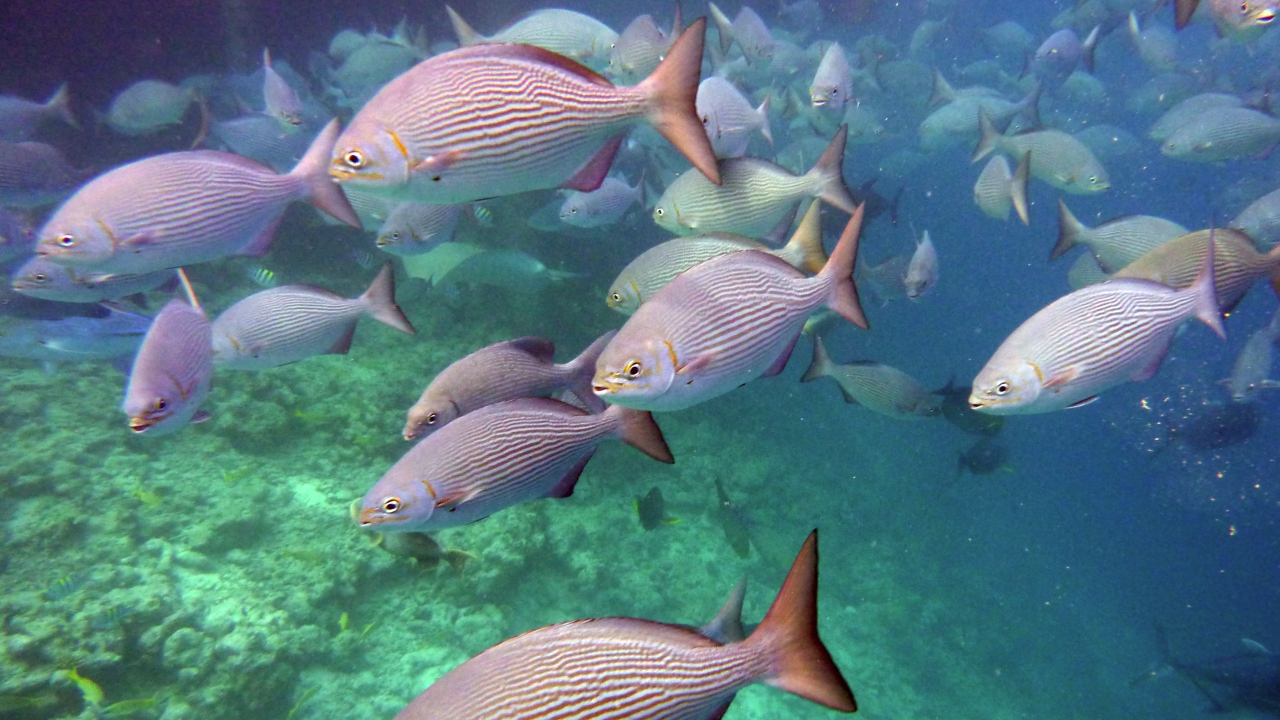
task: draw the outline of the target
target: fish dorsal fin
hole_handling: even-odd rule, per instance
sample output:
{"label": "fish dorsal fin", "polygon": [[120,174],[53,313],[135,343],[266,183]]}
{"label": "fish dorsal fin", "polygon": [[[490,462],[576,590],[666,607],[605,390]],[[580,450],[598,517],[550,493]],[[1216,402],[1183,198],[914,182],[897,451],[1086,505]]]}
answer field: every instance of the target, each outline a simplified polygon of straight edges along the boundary
{"label": "fish dorsal fin", "polygon": [[458,49],[437,57],[448,57],[454,59],[478,57],[483,58],[508,58],[541,63],[553,66],[575,75],[590,83],[604,87],[614,87],[613,83],[603,76],[587,67],[569,58],[539,47],[516,43],[497,43],[477,45]]}
{"label": "fish dorsal fin", "polygon": [[1247,650],[1252,653],[1262,655],[1270,655],[1272,654],[1265,646],[1258,642],[1248,638],[1242,638],[1241,641]]}
{"label": "fish dorsal fin", "polygon": [[554,342],[538,337],[528,336],[507,341],[508,347],[526,353],[542,361],[551,362],[555,351]]}
{"label": "fish dorsal fin", "polygon": [[203,313],[203,309],[197,297],[193,287],[183,268],[177,268],[176,272],[190,305],[197,310]]}

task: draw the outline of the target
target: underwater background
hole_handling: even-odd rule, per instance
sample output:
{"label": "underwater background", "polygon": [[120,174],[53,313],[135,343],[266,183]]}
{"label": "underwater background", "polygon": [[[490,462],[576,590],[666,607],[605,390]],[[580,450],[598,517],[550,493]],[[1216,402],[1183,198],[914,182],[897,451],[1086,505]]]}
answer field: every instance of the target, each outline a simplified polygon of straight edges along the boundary
{"label": "underwater background", "polygon": [[[996,473],[958,473],[957,459],[976,439],[937,417],[902,422],[844,403],[830,383],[799,384],[811,347],[805,339],[785,372],[689,410],[656,415],[677,464],[655,464],[617,443],[603,444],[571,498],[530,502],[436,537],[443,546],[471,554],[461,569],[392,553],[350,519],[350,506],[404,453],[403,413],[437,372],[480,346],[529,334],[554,340],[562,363],[622,319],[602,301],[609,283],[637,253],[669,237],[640,211],[619,225],[587,233],[536,230],[524,222],[554,195],[546,192],[487,201],[488,223],[463,222],[459,240],[522,249],[570,277],[554,282],[434,286],[401,272],[397,300],[418,331],[414,338],[365,321],[348,355],[327,355],[259,373],[220,372],[206,405],[212,419],[164,438],[130,437],[119,411],[124,376],[109,364],[0,360],[0,718],[39,719],[97,716],[68,669],[98,685],[118,717],[232,719],[390,718],[439,676],[489,646],[523,631],[567,619],[619,615],[698,625],[710,619],[738,578],[749,577],[745,618],[759,620],[809,529],[822,529],[821,635],[858,697],[860,714],[874,720],[944,718],[1199,718],[1211,705],[1193,685],[1173,675],[1136,683],[1160,660],[1155,625],[1164,626],[1178,656],[1209,657],[1240,653],[1240,638],[1280,647],[1280,392],[1257,396],[1260,424],[1233,445],[1201,450],[1171,438],[1169,429],[1231,400],[1219,385],[1250,332],[1266,323],[1277,303],[1268,287],[1256,287],[1227,319],[1227,341],[1189,326],[1154,379],[1119,387],[1080,410],[1009,418],[998,439],[1009,455]],[[341,28],[388,31],[404,17],[433,41],[453,39],[441,4],[433,2],[8,2],[1,10],[0,91],[37,99],[68,81],[83,128],[51,127],[46,133],[78,167],[105,169],[140,156],[187,148],[196,120],[145,138],[114,137],[92,119],[124,85],[148,77],[176,83],[192,75],[255,71],[260,46],[300,72]],[[849,187],[903,188],[897,225],[884,214],[865,227],[859,263],[913,247],[913,228],[932,232],[943,268],[937,288],[920,303],[865,301],[872,332],[837,325],[824,339],[835,359],[874,358],[905,370],[930,388],[967,384],[1006,334],[1066,291],[1065,262],[1044,263],[1056,231],[1054,190],[1031,185],[1032,225],[996,222],[974,211],[968,143],[935,151],[905,171],[899,151],[914,148],[923,107],[902,88],[882,83],[883,142],[849,147],[844,166]],[[1065,123],[1108,122],[1141,138],[1142,148],[1107,159],[1111,191],[1067,200],[1081,219],[1145,212],[1193,227],[1223,226],[1251,201],[1280,185],[1275,157],[1201,166],[1165,158],[1144,135],[1153,118],[1125,104],[1152,76],[1135,62],[1121,30],[1099,45],[1096,73],[1107,93],[1086,106],[1077,98],[1046,95],[1041,114]],[[948,73],[989,56],[981,30],[1014,19],[1042,39],[1076,3],[1040,1],[872,2],[823,2],[827,20],[810,34],[849,45],[875,34],[901,55],[922,20],[945,20],[927,61]],[[369,233],[323,223],[309,207],[292,206],[265,258],[228,258],[187,269],[211,315],[256,289],[250,274],[260,268],[351,297],[363,291],[377,270],[356,251],[375,252]],[[1248,46],[1217,46],[1211,25],[1197,22],[1178,35],[1182,58],[1241,86],[1275,71],[1280,35],[1272,32]],[[726,718],[832,718],[835,713],[768,687],[744,689]],[[563,2],[620,29],[640,11],[669,24],[670,3]],[[518,2],[455,3],[472,26],[492,32],[540,5]],[[669,519],[646,531],[635,501],[657,486]],[[778,9],[763,1],[757,10],[772,24]],[[746,533],[751,548],[742,555],[730,541]],[[706,10],[684,2],[687,20]],[[1167,8],[1150,21],[1172,26]]]}

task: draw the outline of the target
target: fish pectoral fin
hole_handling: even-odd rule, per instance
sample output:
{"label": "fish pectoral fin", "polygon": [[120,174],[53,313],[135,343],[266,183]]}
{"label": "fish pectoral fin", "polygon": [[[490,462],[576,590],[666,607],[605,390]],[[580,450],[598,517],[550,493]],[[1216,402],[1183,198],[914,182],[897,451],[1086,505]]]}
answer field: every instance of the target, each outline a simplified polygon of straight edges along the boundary
{"label": "fish pectoral fin", "polygon": [[676,368],[676,374],[681,375],[693,373],[703,369],[712,363],[715,358],[713,353],[708,352],[694,358],[688,362],[681,365]]}
{"label": "fish pectoral fin", "polygon": [[465,157],[465,153],[458,150],[450,150],[430,156],[412,163],[409,167],[410,173],[432,173],[444,170],[455,164]]}
{"label": "fish pectoral fin", "polygon": [[158,239],[159,235],[153,230],[147,230],[130,237],[124,239],[118,242],[116,246],[125,246],[136,247],[149,245]]}
{"label": "fish pectoral fin", "polygon": [[1041,386],[1046,389],[1060,387],[1069,383],[1079,375],[1079,367],[1071,366],[1052,376],[1045,378]]}
{"label": "fish pectoral fin", "polygon": [[204,411],[197,411],[189,422],[192,424],[196,424],[204,422],[211,418],[211,413]]}
{"label": "fish pectoral fin", "polygon": [[1068,409],[1073,409],[1082,407],[1092,403],[1099,399],[1099,396],[1093,395],[1078,401],[1067,406]]}
{"label": "fish pectoral fin", "polygon": [[480,494],[481,490],[478,488],[470,490],[456,493],[458,494],[438,498],[435,503],[435,508],[439,510],[451,511],[463,503],[470,501]]}

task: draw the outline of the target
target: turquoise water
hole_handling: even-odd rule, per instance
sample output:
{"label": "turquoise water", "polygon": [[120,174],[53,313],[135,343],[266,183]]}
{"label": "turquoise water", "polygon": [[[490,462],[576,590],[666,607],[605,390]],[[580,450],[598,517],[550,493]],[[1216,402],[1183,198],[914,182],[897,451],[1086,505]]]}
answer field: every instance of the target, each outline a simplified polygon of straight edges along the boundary
{"label": "turquoise water", "polygon": [[[418,331],[414,338],[363,320],[349,355],[319,357],[261,373],[218,371],[206,408],[212,419],[164,438],[132,437],[118,408],[125,377],[108,364],[0,359],[0,717],[18,720],[109,715],[145,718],[390,718],[450,668],[509,636],[566,619],[619,615],[690,624],[709,621],[738,578],[748,576],[747,622],[761,618],[808,531],[821,529],[820,632],[868,718],[1196,718],[1211,705],[1187,680],[1170,674],[1137,683],[1159,660],[1154,624],[1164,625],[1179,659],[1240,654],[1242,637],[1278,647],[1280,464],[1274,436],[1280,394],[1260,394],[1261,428],[1243,443],[1207,451],[1167,440],[1169,428],[1230,399],[1219,385],[1247,337],[1274,312],[1275,297],[1263,283],[1228,317],[1225,343],[1200,326],[1188,327],[1154,380],[1118,387],[1084,409],[1010,419],[998,438],[1010,455],[996,473],[956,476],[957,456],[977,439],[936,417],[900,421],[845,404],[831,382],[798,383],[811,352],[804,339],[785,372],[689,410],[656,416],[677,462],[663,466],[616,442],[603,443],[571,499],[534,501],[436,537],[443,546],[471,554],[461,571],[394,554],[350,519],[351,505],[410,447],[399,437],[405,411],[439,370],[482,345],[531,334],[554,340],[562,362],[624,319],[602,302],[609,284],[630,258],[667,237],[641,212],[601,231],[536,231],[525,222],[553,193],[485,200],[489,224],[464,219],[458,240],[522,250],[573,276],[537,290],[515,283],[432,287],[398,267],[398,300]],[[1068,259],[1044,263],[1056,236],[1056,189],[1032,182],[1031,227],[987,219],[972,204],[971,141],[923,154],[915,130],[927,112],[919,92],[881,77],[882,91],[864,95],[889,132],[879,144],[850,146],[844,168],[850,188],[874,177],[886,197],[905,185],[897,226],[884,214],[866,228],[860,262],[911,250],[912,227],[931,230],[943,268],[937,289],[918,303],[866,301],[871,332],[838,325],[825,338],[835,360],[874,359],[904,369],[930,388],[968,383],[1010,330],[1065,291]],[[267,43],[324,98],[307,62],[341,28],[390,30],[404,7],[333,2],[312,13],[272,6],[139,17],[99,10],[100,64],[80,41],[60,64],[32,44],[11,47],[1,89],[37,99],[68,78],[83,130],[47,126],[42,132],[79,166],[103,170],[131,158],[187,148],[199,124],[198,112],[146,138],[123,138],[90,121],[118,90],[140,77],[225,73],[236,47]],[[1138,138],[1134,152],[1104,158],[1114,187],[1100,196],[1063,196],[1086,223],[1133,212],[1164,216],[1192,228],[1220,226],[1277,184],[1274,157],[1200,166],[1164,158],[1145,130],[1179,93],[1132,105],[1156,73],[1136,59],[1122,26],[1098,47],[1099,99],[1065,90],[1045,95],[1043,120],[1074,131],[1105,121]],[[911,59],[968,86],[959,69],[992,56],[977,32],[1014,15],[1040,42],[1071,3],[1020,2],[824,5],[827,19],[808,39],[884,38],[881,61]],[[267,257],[222,259],[188,268],[193,284],[212,315],[259,288],[248,277],[260,265],[286,283],[317,283],[349,298],[363,291],[376,270],[353,257],[353,249],[378,257],[369,234],[327,224],[302,205],[291,208]],[[1280,39],[1274,30],[1246,46],[1219,44],[1204,20],[1176,35],[1183,85],[1247,92],[1270,86]],[[833,712],[760,684],[742,691],[727,719],[835,717]],[[743,558],[729,544],[715,489],[718,479],[739,510],[753,547]],[[408,21],[434,42],[452,38],[442,6],[408,7]],[[510,3],[456,9],[487,32],[533,7]],[[644,531],[633,501],[657,486],[674,521]],[[620,29],[641,9],[670,25],[666,4],[629,8],[576,4]],[[14,9],[13,20],[41,39],[57,25],[33,6]],[[910,56],[911,34],[924,19],[947,21],[934,42]],[[1016,97],[1017,61],[1002,57],[1005,96]],[[774,112],[775,148],[786,147],[788,118]],[[828,249],[845,218],[828,209]],[[1143,22],[1171,28],[1168,9]],[[192,41],[217,33],[222,51]]]}

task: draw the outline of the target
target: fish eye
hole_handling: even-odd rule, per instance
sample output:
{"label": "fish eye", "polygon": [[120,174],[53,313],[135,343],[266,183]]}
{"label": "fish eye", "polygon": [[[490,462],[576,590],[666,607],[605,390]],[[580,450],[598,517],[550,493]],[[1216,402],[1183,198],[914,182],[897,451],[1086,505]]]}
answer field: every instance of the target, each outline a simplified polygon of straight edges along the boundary
{"label": "fish eye", "polygon": [[708,124],[709,120],[709,116],[704,115],[702,116],[701,117],[701,121],[704,126]]}
{"label": "fish eye", "polygon": [[380,504],[380,509],[383,513],[390,514],[394,514],[401,508],[402,504],[401,500],[399,498],[392,496],[384,499]]}
{"label": "fish eye", "polygon": [[393,231],[391,234],[391,238],[397,240],[400,238],[400,232],[398,231]]}
{"label": "fish eye", "polygon": [[832,95],[837,95],[839,92],[838,88],[832,87],[834,88],[830,88],[829,93]]}
{"label": "fish eye", "polygon": [[1097,184],[1098,180],[1097,176],[1090,176],[1088,180],[1092,184]]}
{"label": "fish eye", "polygon": [[656,208],[654,212],[655,212],[656,217],[660,218],[665,216],[665,212],[663,208]]}
{"label": "fish eye", "polygon": [[426,425],[433,425],[437,422],[438,417],[437,413],[430,413],[426,419]]}
{"label": "fish eye", "polygon": [[163,398],[158,398],[154,404],[154,408],[156,411],[160,411],[164,410],[167,406],[167,401]]}
{"label": "fish eye", "polygon": [[65,234],[57,238],[57,242],[60,246],[69,248],[75,245],[75,239],[73,235]]}
{"label": "fish eye", "polygon": [[638,377],[642,369],[641,363],[638,361],[633,361],[627,365],[624,371],[627,376],[633,378]]}
{"label": "fish eye", "polygon": [[38,283],[42,283],[46,281],[47,277],[44,273],[35,273],[30,276],[32,280]]}
{"label": "fish eye", "polygon": [[1248,2],[1242,2],[1240,8],[1240,14],[1247,14],[1249,10],[1249,6]]}
{"label": "fish eye", "polygon": [[365,164],[365,158],[362,152],[358,150],[349,150],[344,156],[344,160],[349,167],[356,169],[363,167]]}
{"label": "fish eye", "polygon": [[623,301],[620,293],[615,292],[610,294],[610,300],[616,303]]}
{"label": "fish eye", "polygon": [[1009,392],[1011,388],[1009,382],[1003,381],[997,385],[995,389],[997,395],[1003,396]]}
{"label": "fish eye", "polygon": [[575,208],[570,208],[570,214],[577,214],[578,210],[578,208],[574,207]]}

